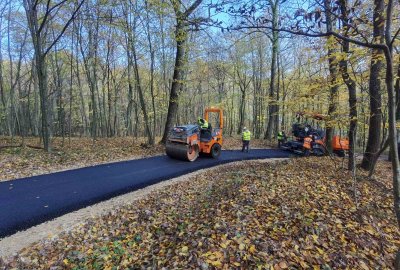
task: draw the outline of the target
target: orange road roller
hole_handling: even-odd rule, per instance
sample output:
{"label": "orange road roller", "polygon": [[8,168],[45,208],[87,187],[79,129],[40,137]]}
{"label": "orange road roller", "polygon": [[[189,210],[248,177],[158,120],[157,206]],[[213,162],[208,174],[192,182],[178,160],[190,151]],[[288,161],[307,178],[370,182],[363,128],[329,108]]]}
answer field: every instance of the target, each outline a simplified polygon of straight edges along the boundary
{"label": "orange road roller", "polygon": [[223,142],[222,132],[223,130],[223,109],[211,107],[206,109],[204,113],[204,119],[208,122],[210,122],[211,118],[216,120],[216,126],[213,127],[209,124],[208,128],[203,128],[197,124],[181,125],[174,127],[170,132],[166,144],[166,153],[169,157],[182,160],[195,161],[201,153],[217,159],[221,153],[221,149]]}

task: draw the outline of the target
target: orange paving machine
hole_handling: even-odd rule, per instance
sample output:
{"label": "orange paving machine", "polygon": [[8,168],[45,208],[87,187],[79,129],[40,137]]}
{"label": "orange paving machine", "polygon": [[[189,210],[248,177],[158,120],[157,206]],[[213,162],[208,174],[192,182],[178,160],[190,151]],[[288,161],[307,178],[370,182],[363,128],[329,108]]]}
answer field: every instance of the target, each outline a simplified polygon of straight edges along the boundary
{"label": "orange paving machine", "polygon": [[[280,149],[289,150],[297,154],[308,156],[308,155],[312,155],[321,156],[326,154],[327,150],[325,145],[326,139],[325,132],[321,129],[314,128],[307,124],[299,123],[295,123],[292,127],[292,132],[295,139],[287,141],[281,143]],[[343,157],[349,149],[349,142],[347,138],[342,138],[338,135],[334,135],[332,139],[332,145],[333,153],[339,156]],[[302,117],[306,117],[311,118],[317,120],[325,120],[328,118],[322,114],[302,112],[297,112],[296,115],[298,120]]]}
{"label": "orange paving machine", "polygon": [[206,109],[204,113],[204,119],[208,122],[210,122],[212,113],[216,122],[216,127],[212,128],[210,124],[209,124],[208,128],[201,128],[198,124],[181,125],[174,127],[169,133],[166,144],[166,154],[172,158],[190,161],[195,161],[201,153],[217,159],[220,155],[223,142],[222,132],[223,130],[223,109],[211,107]]}

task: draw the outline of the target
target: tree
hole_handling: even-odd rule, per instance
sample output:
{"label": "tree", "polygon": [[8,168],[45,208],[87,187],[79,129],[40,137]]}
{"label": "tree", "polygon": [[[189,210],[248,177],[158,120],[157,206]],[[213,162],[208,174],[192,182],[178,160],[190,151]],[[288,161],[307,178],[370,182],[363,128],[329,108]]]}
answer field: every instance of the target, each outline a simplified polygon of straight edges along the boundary
{"label": "tree", "polygon": [[[380,149],[380,145],[382,118],[382,113],[381,106],[382,108],[381,87],[381,73],[384,66],[383,59],[383,51],[380,49],[372,49],[372,53],[369,85],[370,107],[370,114],[368,138],[367,144],[361,166],[363,169],[368,170],[373,166],[374,157]],[[385,19],[384,18],[384,0],[374,0],[373,27],[373,42],[379,44],[384,43]]]}
{"label": "tree", "polygon": [[[127,32],[128,40],[127,49],[129,56],[128,62],[129,70],[133,67],[135,89],[138,93],[140,105],[143,115],[146,133],[148,140],[148,145],[154,145],[154,135],[151,129],[147,106],[145,102],[144,91],[142,86],[142,82],[139,70],[138,58],[136,45],[137,43],[137,36],[136,31],[138,19],[138,6],[133,6],[133,4],[130,0],[129,6],[125,12]],[[135,18],[131,19],[133,13]],[[152,85],[152,89],[154,89],[154,85]]]}
{"label": "tree", "polygon": [[179,95],[183,85],[185,62],[185,57],[187,53],[187,44],[190,24],[189,17],[199,6],[202,2],[202,0],[197,0],[192,3],[186,10],[182,10],[184,7],[180,0],[170,0],[173,7],[176,21],[175,29],[176,51],[175,63],[174,70],[170,92],[168,109],[165,126],[161,143],[165,143],[169,132],[173,126],[177,115],[179,102]]}
{"label": "tree", "polygon": [[268,0],[269,4],[271,8],[272,22],[271,20],[272,31],[272,35],[271,39],[272,45],[272,58],[271,62],[270,83],[269,93],[268,114],[268,123],[266,131],[264,138],[270,140],[273,138],[273,135],[276,135],[279,129],[279,107],[278,102],[279,90],[277,82],[279,77],[279,73],[277,76],[277,66],[279,46],[279,31],[274,30],[278,28],[279,18],[279,10],[280,0]]}
{"label": "tree", "polygon": [[[328,36],[327,44],[328,48],[328,61],[330,78],[329,89],[330,96],[329,97],[328,115],[332,118],[336,112],[337,108],[338,92],[339,88],[338,81],[338,62],[336,58],[337,53],[336,42],[335,38],[331,36]],[[331,33],[334,29],[334,26],[336,21],[332,15],[331,6],[331,0],[325,0],[324,3],[325,7],[326,19],[326,31]],[[326,126],[326,140],[325,144],[329,152],[332,153],[332,141],[334,133],[334,126],[331,121],[327,121]]]}
{"label": "tree", "polygon": [[73,10],[72,14],[60,31],[53,40],[49,41],[47,35],[50,21],[53,20],[59,9],[69,1],[63,0],[53,4],[51,0],[47,0],[46,4],[38,0],[24,0],[23,3],[26,15],[34,49],[35,66],[39,89],[42,126],[42,136],[44,148],[47,152],[51,151],[51,124],[49,121],[51,110],[48,101],[48,90],[47,81],[48,79],[46,57],[50,51],[64,33],[76,15],[85,0],[82,0],[77,7]]}
{"label": "tree", "polygon": [[[358,6],[361,4],[357,1],[351,9],[348,15],[349,22],[346,26],[352,29],[349,33],[345,29],[345,33],[331,29],[326,31],[320,30],[323,23],[323,17],[319,8],[310,12],[300,9],[295,12],[295,17],[303,17],[294,24],[292,20],[287,27],[281,27],[275,28],[264,23],[270,21],[262,16],[256,20],[257,24],[249,25],[243,25],[232,28],[235,29],[256,29],[260,31],[277,31],[291,34],[316,38],[329,37],[334,37],[342,42],[345,41],[356,45],[374,50],[375,52],[382,51],[386,62],[386,70],[385,81],[388,97],[389,144],[391,151],[393,180],[394,206],[394,211],[400,228],[400,168],[397,144],[396,115],[396,98],[394,90],[393,48],[393,44],[400,33],[400,28],[392,34],[393,8],[393,0],[388,0],[386,8],[386,17],[380,18],[383,14],[382,1],[379,0],[375,1],[373,20],[374,26],[374,37],[372,41],[368,40],[363,34],[362,27],[369,27],[364,24],[369,21],[358,18]],[[328,12],[331,16],[336,8],[340,13],[340,9],[340,1],[335,3],[339,6],[333,9],[331,14],[329,9],[324,11],[325,20]],[[395,267],[400,270],[400,248],[397,254]],[[253,13],[260,11],[251,6],[244,8],[246,10],[253,10]],[[381,26],[384,30],[384,43],[380,42],[382,31]],[[241,13],[246,13],[243,9]]]}
{"label": "tree", "polygon": [[[349,138],[349,149],[348,170],[355,172],[356,161],[355,158],[355,144],[357,136],[357,124],[358,120],[357,105],[357,98],[356,83],[351,77],[348,70],[348,55],[350,52],[350,42],[343,39],[342,44],[342,51],[344,54],[339,64],[340,70],[343,80],[348,88],[349,96],[348,100],[349,102],[349,116],[350,120],[348,136]],[[347,0],[340,0],[340,8],[343,22],[344,26],[344,36],[348,37],[349,28],[347,25],[349,24]]]}

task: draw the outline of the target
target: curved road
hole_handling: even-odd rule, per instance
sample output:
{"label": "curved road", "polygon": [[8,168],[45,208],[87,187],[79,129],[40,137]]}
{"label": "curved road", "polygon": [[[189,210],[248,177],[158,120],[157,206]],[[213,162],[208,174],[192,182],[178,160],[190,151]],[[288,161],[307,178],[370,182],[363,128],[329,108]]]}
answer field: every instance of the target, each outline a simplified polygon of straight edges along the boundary
{"label": "curved road", "polygon": [[16,232],[44,222],[67,213],[125,193],[133,191],[155,183],[201,169],[235,161],[266,158],[280,158],[289,157],[290,153],[279,150],[269,149],[257,149],[245,154],[237,150],[224,150],[217,160],[210,158],[202,157],[193,162],[174,160],[164,155],[142,159],[100,165],[50,174],[19,179],[0,183],[0,238],[10,235]]}

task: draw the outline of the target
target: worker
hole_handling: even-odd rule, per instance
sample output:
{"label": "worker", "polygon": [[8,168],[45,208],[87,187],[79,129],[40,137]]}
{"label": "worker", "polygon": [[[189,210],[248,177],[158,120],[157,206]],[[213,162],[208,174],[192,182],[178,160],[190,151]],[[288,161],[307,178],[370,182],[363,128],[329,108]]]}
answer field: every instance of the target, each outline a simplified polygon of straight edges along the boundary
{"label": "worker", "polygon": [[243,142],[242,148],[242,152],[244,152],[246,148],[246,153],[247,152],[249,152],[249,145],[251,137],[251,132],[245,127],[243,128],[242,137],[242,144]]}
{"label": "worker", "polygon": [[209,141],[212,139],[211,124],[210,124],[204,119],[200,117],[198,117],[198,124],[200,128],[200,137],[202,141]]}
{"label": "worker", "polygon": [[280,147],[282,143],[284,143],[285,142],[287,138],[285,133],[284,131],[280,131],[280,133],[279,131],[277,136],[278,142],[278,147]]}
{"label": "worker", "polygon": [[198,125],[199,125],[201,129],[209,129],[209,123],[204,119],[200,117],[198,117]]}

